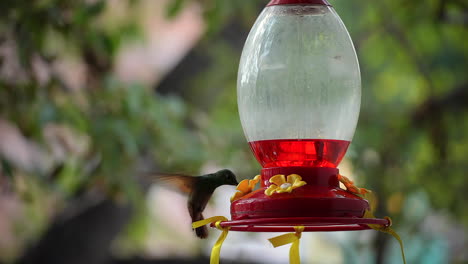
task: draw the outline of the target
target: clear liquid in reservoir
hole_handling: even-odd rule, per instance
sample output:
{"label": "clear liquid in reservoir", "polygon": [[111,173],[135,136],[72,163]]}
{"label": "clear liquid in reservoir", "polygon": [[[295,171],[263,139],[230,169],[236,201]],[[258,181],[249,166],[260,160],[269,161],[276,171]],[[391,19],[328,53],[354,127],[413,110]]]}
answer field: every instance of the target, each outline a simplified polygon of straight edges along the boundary
{"label": "clear liquid in reservoir", "polygon": [[336,167],[340,163],[346,152],[351,141],[340,140],[318,139],[276,139],[274,140],[264,140],[248,142],[255,156],[262,166],[263,168],[278,167],[300,166],[303,167]]}

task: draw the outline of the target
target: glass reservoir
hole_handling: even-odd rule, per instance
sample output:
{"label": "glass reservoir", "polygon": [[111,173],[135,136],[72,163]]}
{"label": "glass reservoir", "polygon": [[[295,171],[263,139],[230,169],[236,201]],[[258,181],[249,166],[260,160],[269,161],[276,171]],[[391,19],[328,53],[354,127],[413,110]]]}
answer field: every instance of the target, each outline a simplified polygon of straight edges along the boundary
{"label": "glass reservoir", "polygon": [[241,57],[238,75],[238,107],[244,132],[254,154],[263,168],[286,167],[337,167],[345,154],[354,133],[359,113],[361,93],[361,83],[358,61],[352,41],[343,23],[331,6],[322,4],[276,4],[274,0],[262,12],[255,23],[246,41]]}

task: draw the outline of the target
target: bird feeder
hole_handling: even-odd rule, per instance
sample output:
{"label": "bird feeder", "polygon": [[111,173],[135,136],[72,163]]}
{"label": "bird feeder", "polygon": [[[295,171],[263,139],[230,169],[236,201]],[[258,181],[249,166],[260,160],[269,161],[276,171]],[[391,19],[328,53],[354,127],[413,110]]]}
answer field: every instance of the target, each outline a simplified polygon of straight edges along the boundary
{"label": "bird feeder", "polygon": [[[354,134],[359,114],[361,95],[361,81],[358,61],[352,41],[341,19],[326,0],[271,0],[256,21],[247,38],[242,54],[239,67],[237,89],[239,114],[246,138],[254,155],[262,167],[261,174],[252,179],[240,182],[234,195],[231,199],[231,219],[220,216],[193,223],[194,228],[210,223],[223,231],[212,251],[211,263],[218,263],[220,248],[229,231],[264,232],[295,232],[269,239],[275,247],[291,243],[290,263],[299,263],[298,243],[302,232],[315,231],[344,231],[374,229],[391,234],[399,241],[404,261],[403,242],[390,227],[392,221],[387,217],[380,220],[372,215],[366,194],[367,190],[355,186],[352,181],[339,174],[338,166],[346,153]],[[340,187],[340,181],[345,185],[344,189]],[[260,182],[260,188],[254,188]]]}
{"label": "bird feeder", "polygon": [[261,188],[236,199],[231,204],[232,222],[223,224],[231,226],[231,230],[246,231],[290,231],[292,226],[305,225],[305,231],[328,231],[369,229],[368,224],[386,224],[388,220],[363,218],[365,211],[369,209],[369,203],[361,197],[339,186],[339,171],[337,167],[344,156],[352,139],[358,120],[361,96],[361,85],[359,65],[353,43],[341,19],[326,0],[272,0],[259,16],[248,36],[241,57],[238,75],[238,108],[245,135],[254,155],[263,168],[261,172]]}

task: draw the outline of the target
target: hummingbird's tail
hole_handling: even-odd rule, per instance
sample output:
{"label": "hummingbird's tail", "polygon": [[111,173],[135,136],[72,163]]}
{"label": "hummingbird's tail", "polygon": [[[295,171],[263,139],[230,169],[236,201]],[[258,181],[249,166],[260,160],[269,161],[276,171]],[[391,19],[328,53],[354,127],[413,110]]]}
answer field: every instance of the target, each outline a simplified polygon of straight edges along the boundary
{"label": "hummingbird's tail", "polygon": [[202,239],[206,238],[208,235],[208,230],[206,226],[201,226],[203,227],[199,227],[195,229],[195,230],[197,237],[201,238]]}
{"label": "hummingbird's tail", "polygon": [[[204,226],[202,226],[195,229],[196,236],[202,239],[207,238],[208,236],[208,229],[206,225]],[[195,221],[199,221],[204,219],[203,215],[201,213],[196,217]]]}

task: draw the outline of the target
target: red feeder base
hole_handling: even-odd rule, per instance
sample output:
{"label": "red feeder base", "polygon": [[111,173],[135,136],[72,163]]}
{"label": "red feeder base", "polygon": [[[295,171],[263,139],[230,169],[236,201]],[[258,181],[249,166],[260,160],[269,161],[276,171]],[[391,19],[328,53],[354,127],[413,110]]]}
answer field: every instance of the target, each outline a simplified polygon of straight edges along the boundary
{"label": "red feeder base", "polygon": [[[259,231],[277,232],[290,231],[294,225],[306,225],[306,231],[324,231],[357,230],[369,229],[366,224],[388,224],[386,219],[372,219],[376,222],[369,222],[370,219],[363,219],[364,212],[370,208],[367,201],[355,195],[340,188],[338,178],[338,169],[321,167],[276,167],[278,168],[263,168],[261,178],[262,184],[261,188],[231,203],[231,214],[233,221],[221,223],[222,225],[231,226],[231,230],[242,231]],[[272,184],[268,180],[276,174],[299,174],[307,184],[294,190],[290,193],[276,193],[270,196],[265,195],[264,191]]]}

